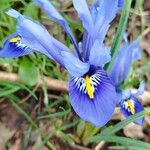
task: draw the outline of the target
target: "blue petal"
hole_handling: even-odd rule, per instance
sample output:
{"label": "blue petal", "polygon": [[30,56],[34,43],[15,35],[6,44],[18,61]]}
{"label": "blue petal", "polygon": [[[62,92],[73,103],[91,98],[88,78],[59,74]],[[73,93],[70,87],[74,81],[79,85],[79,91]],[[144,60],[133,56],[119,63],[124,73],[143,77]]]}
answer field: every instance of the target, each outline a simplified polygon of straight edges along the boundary
{"label": "blue petal", "polygon": [[17,11],[13,9],[10,9],[10,10],[6,12],[6,14],[12,17],[17,18],[22,15]]}
{"label": "blue petal", "polygon": [[[94,4],[92,5],[90,10],[91,12],[92,17],[94,24],[94,29],[90,28],[89,27],[89,31],[85,32],[83,37],[83,45],[84,53],[83,55],[85,60],[87,61],[89,59],[90,51],[95,41],[95,40],[99,40],[100,43],[103,43],[105,36],[110,26],[110,22],[113,20],[116,15],[116,14],[120,8],[118,5],[120,5],[119,4],[118,0],[96,0]],[[88,33],[90,32],[94,32],[91,34],[93,34],[92,36]]]}
{"label": "blue petal", "polygon": [[[36,51],[46,54],[48,53],[48,57],[50,56],[57,62],[63,66],[62,56],[60,55],[61,51],[69,51],[69,49],[63,44],[58,41],[49,34],[45,27],[40,24],[39,22],[31,20],[31,19],[21,15],[22,14],[19,14],[17,19],[18,21],[17,28],[17,32],[22,39],[22,43],[26,45],[32,49],[33,49]],[[10,11],[16,13],[15,9]]]}
{"label": "blue petal", "polygon": [[142,95],[144,92],[145,86],[145,82],[143,81],[142,80],[137,91],[135,94],[132,94],[136,97]]}
{"label": "blue petal", "polygon": [[73,0],[73,3],[74,7],[76,10],[80,19],[82,22],[83,26],[90,35],[92,35],[94,31],[94,29],[92,17],[87,4],[86,0]]}
{"label": "blue petal", "polygon": [[129,99],[131,96],[131,91],[127,89],[128,90],[125,90],[121,91],[122,96],[121,99],[124,100],[125,99]]}
{"label": "blue petal", "polygon": [[140,59],[141,59],[141,51],[142,51],[140,46],[140,42],[141,38],[138,39],[134,41],[130,44],[130,48],[133,52],[132,53],[132,61],[134,61]]}
{"label": "blue petal", "polygon": [[109,74],[112,80],[115,84],[117,86],[118,86],[125,80],[127,76],[133,61],[134,61],[140,58],[141,54],[141,50],[139,44],[139,40],[137,40],[131,43],[132,44],[125,43],[120,50],[117,55],[114,62],[113,63],[112,67],[109,71]]}
{"label": "blue petal", "polygon": [[99,32],[98,32],[100,36],[98,38],[96,34],[95,37],[91,37],[87,32],[84,32],[83,37],[83,46],[82,46],[84,50],[83,52],[83,56],[86,61],[90,60],[89,59],[89,56],[91,52],[90,52],[93,46],[96,41],[99,41],[99,46],[101,42],[101,46],[102,45],[105,35],[106,32],[105,32],[108,28],[108,26],[103,26]]}
{"label": "blue petal", "polygon": [[98,33],[100,29],[104,26],[108,26],[111,21],[115,18],[116,14],[118,11],[120,7],[118,7],[119,3],[118,4],[118,0],[96,0],[91,9],[91,12],[93,17],[95,28],[96,33]]}
{"label": "blue petal", "polygon": [[[126,100],[122,103],[120,105],[122,113],[127,117],[140,112],[144,110],[144,107],[143,106],[137,98],[133,96],[131,96],[130,99]],[[139,125],[142,125],[144,121],[144,117],[143,117],[139,119],[134,122],[135,123]]]}
{"label": "blue petal", "polygon": [[84,120],[85,120],[93,124],[98,127],[101,127],[105,125],[111,118],[113,114],[116,104],[116,96],[115,89],[110,80],[106,74],[102,69],[98,69],[94,75],[90,77],[93,88],[94,94],[94,98],[92,99],[88,96],[85,83],[85,79],[84,77],[76,78],[71,78],[69,82],[69,93],[71,101],[71,104],[76,113]]}
{"label": "blue petal", "polygon": [[61,56],[62,55],[65,68],[67,69],[71,76],[78,77],[82,76],[89,71],[90,65],[88,63],[84,63],[77,58],[76,56],[69,52],[61,52]]}
{"label": "blue petal", "polygon": [[66,21],[61,15],[54,7],[50,2],[51,1],[45,0],[34,0],[34,1],[41,9],[45,11],[45,12],[49,17],[53,19],[59,24],[63,27],[66,32],[70,37],[72,41],[75,46],[75,48],[78,48],[78,46],[76,42],[75,38],[71,30],[70,29],[70,28],[67,22]]}
{"label": "blue petal", "polygon": [[121,8],[122,8],[124,4],[124,0],[118,0],[118,7]]}
{"label": "blue petal", "polygon": [[111,60],[110,52],[109,49],[108,49],[102,44],[97,40],[96,40],[90,52],[90,55],[89,60],[90,64],[97,66],[103,67],[103,66]]}
{"label": "blue petal", "polygon": [[23,44],[21,44],[21,41],[17,42],[18,43],[12,42],[10,42],[10,40],[17,37],[20,38],[17,34],[18,33],[15,33],[13,34],[7,38],[8,39],[4,42],[3,47],[0,51],[0,57],[7,58],[16,58],[20,56],[26,55],[33,52],[34,50],[27,46]]}

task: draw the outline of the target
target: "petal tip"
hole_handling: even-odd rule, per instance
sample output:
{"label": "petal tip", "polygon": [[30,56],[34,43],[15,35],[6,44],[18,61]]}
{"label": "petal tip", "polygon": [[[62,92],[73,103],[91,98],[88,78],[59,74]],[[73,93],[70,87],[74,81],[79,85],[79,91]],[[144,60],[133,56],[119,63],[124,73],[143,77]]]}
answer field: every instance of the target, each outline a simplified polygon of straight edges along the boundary
{"label": "petal tip", "polygon": [[20,16],[20,13],[17,11],[13,9],[11,9],[7,11],[6,14],[12,17],[17,18]]}

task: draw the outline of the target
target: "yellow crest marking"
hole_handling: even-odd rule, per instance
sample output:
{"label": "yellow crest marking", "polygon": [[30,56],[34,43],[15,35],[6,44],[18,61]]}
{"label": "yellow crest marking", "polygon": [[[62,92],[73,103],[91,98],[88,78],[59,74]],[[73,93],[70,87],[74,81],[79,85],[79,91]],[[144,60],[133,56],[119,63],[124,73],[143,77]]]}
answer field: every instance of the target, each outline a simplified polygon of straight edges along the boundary
{"label": "yellow crest marking", "polygon": [[16,43],[20,41],[22,39],[18,37],[16,37],[11,39],[10,40],[11,43]]}
{"label": "yellow crest marking", "polygon": [[128,99],[127,103],[130,110],[131,114],[135,114],[135,110],[133,105],[131,101],[129,100]]}
{"label": "yellow crest marking", "polygon": [[87,93],[91,100],[92,99],[94,98],[94,94],[91,83],[90,77],[87,75],[86,74],[85,81]]}

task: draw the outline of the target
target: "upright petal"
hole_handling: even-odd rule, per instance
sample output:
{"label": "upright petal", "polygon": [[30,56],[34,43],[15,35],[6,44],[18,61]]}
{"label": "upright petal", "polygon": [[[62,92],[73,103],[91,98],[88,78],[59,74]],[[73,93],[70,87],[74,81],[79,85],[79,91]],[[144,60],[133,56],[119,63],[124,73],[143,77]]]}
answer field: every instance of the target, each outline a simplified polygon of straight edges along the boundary
{"label": "upright petal", "polygon": [[138,89],[136,93],[132,95],[134,95],[136,97],[142,95],[144,92],[145,86],[145,82],[143,81],[141,81]]}
{"label": "upright petal", "polygon": [[[62,65],[63,65],[62,56],[60,55],[61,51],[69,51],[69,49],[63,44],[58,41],[50,35],[43,25],[42,26],[39,22],[31,20],[31,19],[24,16],[20,14],[18,16],[17,14],[17,22],[18,20],[17,28],[17,32],[18,34],[21,38],[21,42],[25,45],[26,45],[32,49],[39,52],[46,54],[48,53],[49,55],[47,56],[50,56],[57,62]],[[11,13],[13,13],[13,11],[16,15],[16,11],[15,10],[11,10]],[[10,14],[10,11],[7,13]],[[16,16],[12,16],[16,18]]]}
{"label": "upright petal", "polygon": [[139,46],[139,40],[137,40],[131,43],[132,44],[125,43],[120,50],[117,55],[114,62],[113,63],[112,67],[109,71],[109,74],[112,80],[115,84],[117,86],[118,86],[125,80],[127,76],[133,61],[134,61],[140,58],[141,54],[141,50]]}
{"label": "upright petal", "polygon": [[122,8],[124,4],[124,0],[118,0],[118,7],[121,8]]}
{"label": "upright petal", "polygon": [[[115,17],[118,11],[122,5],[120,0],[96,0],[94,4],[92,6],[91,11],[94,22],[95,30],[95,34],[99,34],[99,32],[103,26],[109,26],[109,24]],[[105,35],[107,31],[108,30],[106,30]]]}
{"label": "upright petal", "polygon": [[[132,96],[131,95],[130,99],[124,100],[124,102],[120,104],[121,110],[122,113],[127,117],[140,112],[144,110],[144,108],[141,103],[136,97]],[[142,125],[144,121],[144,117],[143,117],[139,119],[134,122],[135,123],[139,125]]]}
{"label": "upright petal", "polygon": [[76,42],[76,39],[75,39],[73,34],[67,22],[61,15],[54,7],[50,2],[51,1],[45,0],[34,0],[35,3],[43,10],[44,10],[44,12],[51,18],[55,20],[53,21],[55,21],[62,26],[68,35],[70,36],[71,40],[73,43],[76,49],[77,48],[78,50],[78,46]]}
{"label": "upright petal", "polygon": [[131,91],[128,89],[121,91],[122,96],[121,97],[121,98],[124,102],[125,99],[129,99],[131,96]]}
{"label": "upright petal", "polygon": [[107,48],[97,40],[96,40],[90,52],[90,55],[89,60],[90,64],[97,66],[103,67],[103,66],[111,60],[110,52],[111,51]]}
{"label": "upright petal", "polygon": [[108,30],[110,26],[110,22],[113,20],[116,15],[116,14],[120,9],[122,5],[121,2],[123,0],[96,0],[92,6],[91,5],[90,10],[94,26],[93,33],[93,34],[91,37],[89,33],[90,32],[92,32],[92,28],[89,28],[89,32],[85,33],[87,32],[84,33],[83,40],[83,46],[84,52],[83,57],[84,55],[85,60],[88,60],[89,59],[90,51],[93,45],[96,40],[99,40],[100,43],[103,43],[105,37]]}
{"label": "upright petal", "polygon": [[86,0],[73,0],[73,4],[77,12],[80,19],[81,20],[84,27],[89,34],[92,35],[94,30],[93,22],[92,17],[87,4]]}
{"label": "upright petal", "polygon": [[71,76],[78,77],[82,76],[89,71],[90,65],[88,63],[84,63],[77,58],[76,56],[69,52],[61,52],[61,56],[62,55],[65,68],[67,69]]}
{"label": "upright petal", "polygon": [[116,96],[115,89],[107,75],[102,69],[97,69],[99,70],[96,70],[95,74],[91,75],[91,76],[87,74],[85,77],[72,77],[69,82],[69,93],[71,101],[71,104],[76,113],[84,120],[85,120],[93,124],[98,127],[101,127],[105,125],[111,118],[113,114],[116,104]]}

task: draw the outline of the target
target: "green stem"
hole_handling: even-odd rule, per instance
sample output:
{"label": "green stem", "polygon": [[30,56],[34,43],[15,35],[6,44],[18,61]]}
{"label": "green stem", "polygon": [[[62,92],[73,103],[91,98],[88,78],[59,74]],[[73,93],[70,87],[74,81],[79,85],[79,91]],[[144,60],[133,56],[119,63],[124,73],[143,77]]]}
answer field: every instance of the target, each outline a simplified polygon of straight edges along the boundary
{"label": "green stem", "polygon": [[111,48],[111,52],[112,60],[108,68],[109,69],[110,69],[114,61],[119,48],[121,44],[124,33],[126,28],[129,15],[130,7],[131,9],[131,4],[132,0],[126,0],[124,5],[123,9],[119,23],[116,35]]}

